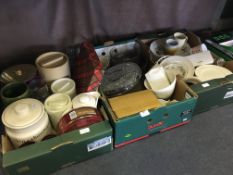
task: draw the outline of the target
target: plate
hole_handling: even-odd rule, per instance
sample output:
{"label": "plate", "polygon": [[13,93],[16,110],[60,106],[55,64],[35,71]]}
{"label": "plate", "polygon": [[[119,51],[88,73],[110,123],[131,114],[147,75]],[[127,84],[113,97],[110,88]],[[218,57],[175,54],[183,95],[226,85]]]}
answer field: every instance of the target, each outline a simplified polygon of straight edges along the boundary
{"label": "plate", "polygon": [[223,78],[228,75],[232,74],[233,73],[229,70],[223,67],[218,66],[214,65],[205,65],[201,66],[197,68],[196,67],[195,74],[199,80],[200,79],[202,81],[206,81],[214,79]]}
{"label": "plate", "polygon": [[166,58],[159,64],[162,65],[167,73],[172,73],[176,75],[180,75],[184,77],[185,78],[193,77],[194,71],[194,67],[191,61],[185,58],[186,57],[178,56],[170,56]]}

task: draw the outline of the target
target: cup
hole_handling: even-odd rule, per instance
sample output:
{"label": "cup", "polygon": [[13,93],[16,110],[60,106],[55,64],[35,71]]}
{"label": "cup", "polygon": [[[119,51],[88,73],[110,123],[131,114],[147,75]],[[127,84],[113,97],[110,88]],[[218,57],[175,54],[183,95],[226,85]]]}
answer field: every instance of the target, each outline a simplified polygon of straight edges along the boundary
{"label": "cup", "polygon": [[63,115],[70,111],[72,108],[72,103],[70,97],[68,95],[60,93],[56,93],[56,94],[51,95],[45,100],[44,105],[47,112],[49,116],[51,122],[54,129],[57,130],[59,120],[61,119]]}
{"label": "cup", "polygon": [[75,97],[76,93],[76,86],[74,80],[73,80],[69,78],[60,78],[62,79],[55,80],[51,85],[51,91],[54,93],[63,93],[69,95],[71,99]]}
{"label": "cup", "polygon": [[1,98],[4,106],[6,106],[20,99],[27,98],[31,96],[31,93],[28,86],[25,83],[21,82],[13,82],[5,85],[1,90]]}
{"label": "cup", "polygon": [[185,34],[180,32],[176,32],[175,34],[174,32],[174,37],[177,41],[180,49],[183,48],[186,43],[188,39],[188,38]]}
{"label": "cup", "polygon": [[63,53],[59,52],[47,52],[37,57],[36,61],[36,65],[40,75],[45,82],[48,83],[49,83],[60,78],[66,77],[70,77],[70,72],[69,61],[68,56]]}
{"label": "cup", "polygon": [[166,40],[165,45],[165,49],[167,53],[167,54],[172,55],[174,55],[179,48],[180,48],[179,44],[177,40],[172,38],[170,38]]}

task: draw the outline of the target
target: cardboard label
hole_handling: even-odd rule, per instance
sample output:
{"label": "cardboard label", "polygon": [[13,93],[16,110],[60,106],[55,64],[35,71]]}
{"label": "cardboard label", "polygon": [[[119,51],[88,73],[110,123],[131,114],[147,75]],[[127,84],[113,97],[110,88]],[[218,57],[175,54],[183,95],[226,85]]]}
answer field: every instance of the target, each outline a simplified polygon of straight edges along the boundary
{"label": "cardboard label", "polygon": [[225,99],[233,97],[233,91],[229,91],[225,94],[224,99]]}
{"label": "cardboard label", "polygon": [[183,118],[183,122],[187,121],[188,119],[187,118]]}
{"label": "cardboard label", "polygon": [[150,115],[150,112],[147,110],[140,112],[140,116],[142,117],[146,117],[146,116]]}
{"label": "cardboard label", "polygon": [[201,86],[205,88],[210,86],[209,83],[205,83],[201,85]]}
{"label": "cardboard label", "polygon": [[112,143],[112,139],[111,136],[109,136],[104,138],[103,138],[93,142],[87,145],[87,148],[88,152],[101,148],[108,145]]}
{"label": "cardboard label", "polygon": [[73,111],[69,113],[69,116],[72,121],[74,119],[77,118],[77,115],[75,111]]}
{"label": "cardboard label", "polygon": [[79,131],[81,135],[87,133],[91,132],[90,131],[90,128],[82,128],[84,129],[80,129]]}

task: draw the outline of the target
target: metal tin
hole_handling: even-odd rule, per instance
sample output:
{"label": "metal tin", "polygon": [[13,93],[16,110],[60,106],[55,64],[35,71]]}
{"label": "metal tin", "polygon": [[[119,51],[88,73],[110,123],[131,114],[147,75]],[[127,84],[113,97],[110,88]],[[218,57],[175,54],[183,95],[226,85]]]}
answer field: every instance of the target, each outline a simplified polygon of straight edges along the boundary
{"label": "metal tin", "polygon": [[73,130],[78,129],[89,126],[95,123],[103,121],[103,119],[100,113],[97,109],[89,107],[80,107],[82,108],[75,109],[71,111],[62,117],[58,125],[58,129],[60,133],[65,133]]}

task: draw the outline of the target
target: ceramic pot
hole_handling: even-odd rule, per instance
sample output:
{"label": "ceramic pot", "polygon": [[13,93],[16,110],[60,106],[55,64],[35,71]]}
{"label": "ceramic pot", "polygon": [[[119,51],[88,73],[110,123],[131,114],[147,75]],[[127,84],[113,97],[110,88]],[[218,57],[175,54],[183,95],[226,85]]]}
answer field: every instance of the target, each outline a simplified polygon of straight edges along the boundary
{"label": "ceramic pot", "polygon": [[68,95],[60,93],[56,93],[56,94],[51,95],[45,100],[44,105],[47,112],[49,116],[51,122],[54,129],[57,130],[57,126],[59,121],[62,117],[62,116],[68,112],[72,109],[72,103],[70,97]]}
{"label": "ceramic pot", "polygon": [[31,96],[31,92],[26,84],[22,82],[13,82],[5,85],[1,90],[1,99],[3,103],[4,106],[6,106],[20,99],[27,98],[29,98]]}
{"label": "ceramic pot", "polygon": [[69,95],[71,99],[75,97],[76,93],[76,86],[74,80],[73,80],[69,78],[60,78],[62,79],[55,80],[51,85],[51,91],[54,93],[63,93]]}
{"label": "ceramic pot", "polygon": [[40,75],[45,82],[50,83],[55,80],[61,78],[66,77],[70,77],[70,72],[69,61],[68,56],[63,53],[59,52],[47,52],[37,57],[36,61],[36,65]]}
{"label": "ceramic pot", "polygon": [[29,98],[25,98],[27,99],[22,99],[15,102],[9,105],[3,112],[2,117],[2,121],[5,127],[5,131],[16,148],[20,146],[26,144],[24,143],[38,142],[40,141],[48,135],[50,135],[53,133],[49,120],[47,113],[45,112],[43,104],[39,101],[35,99]]}

